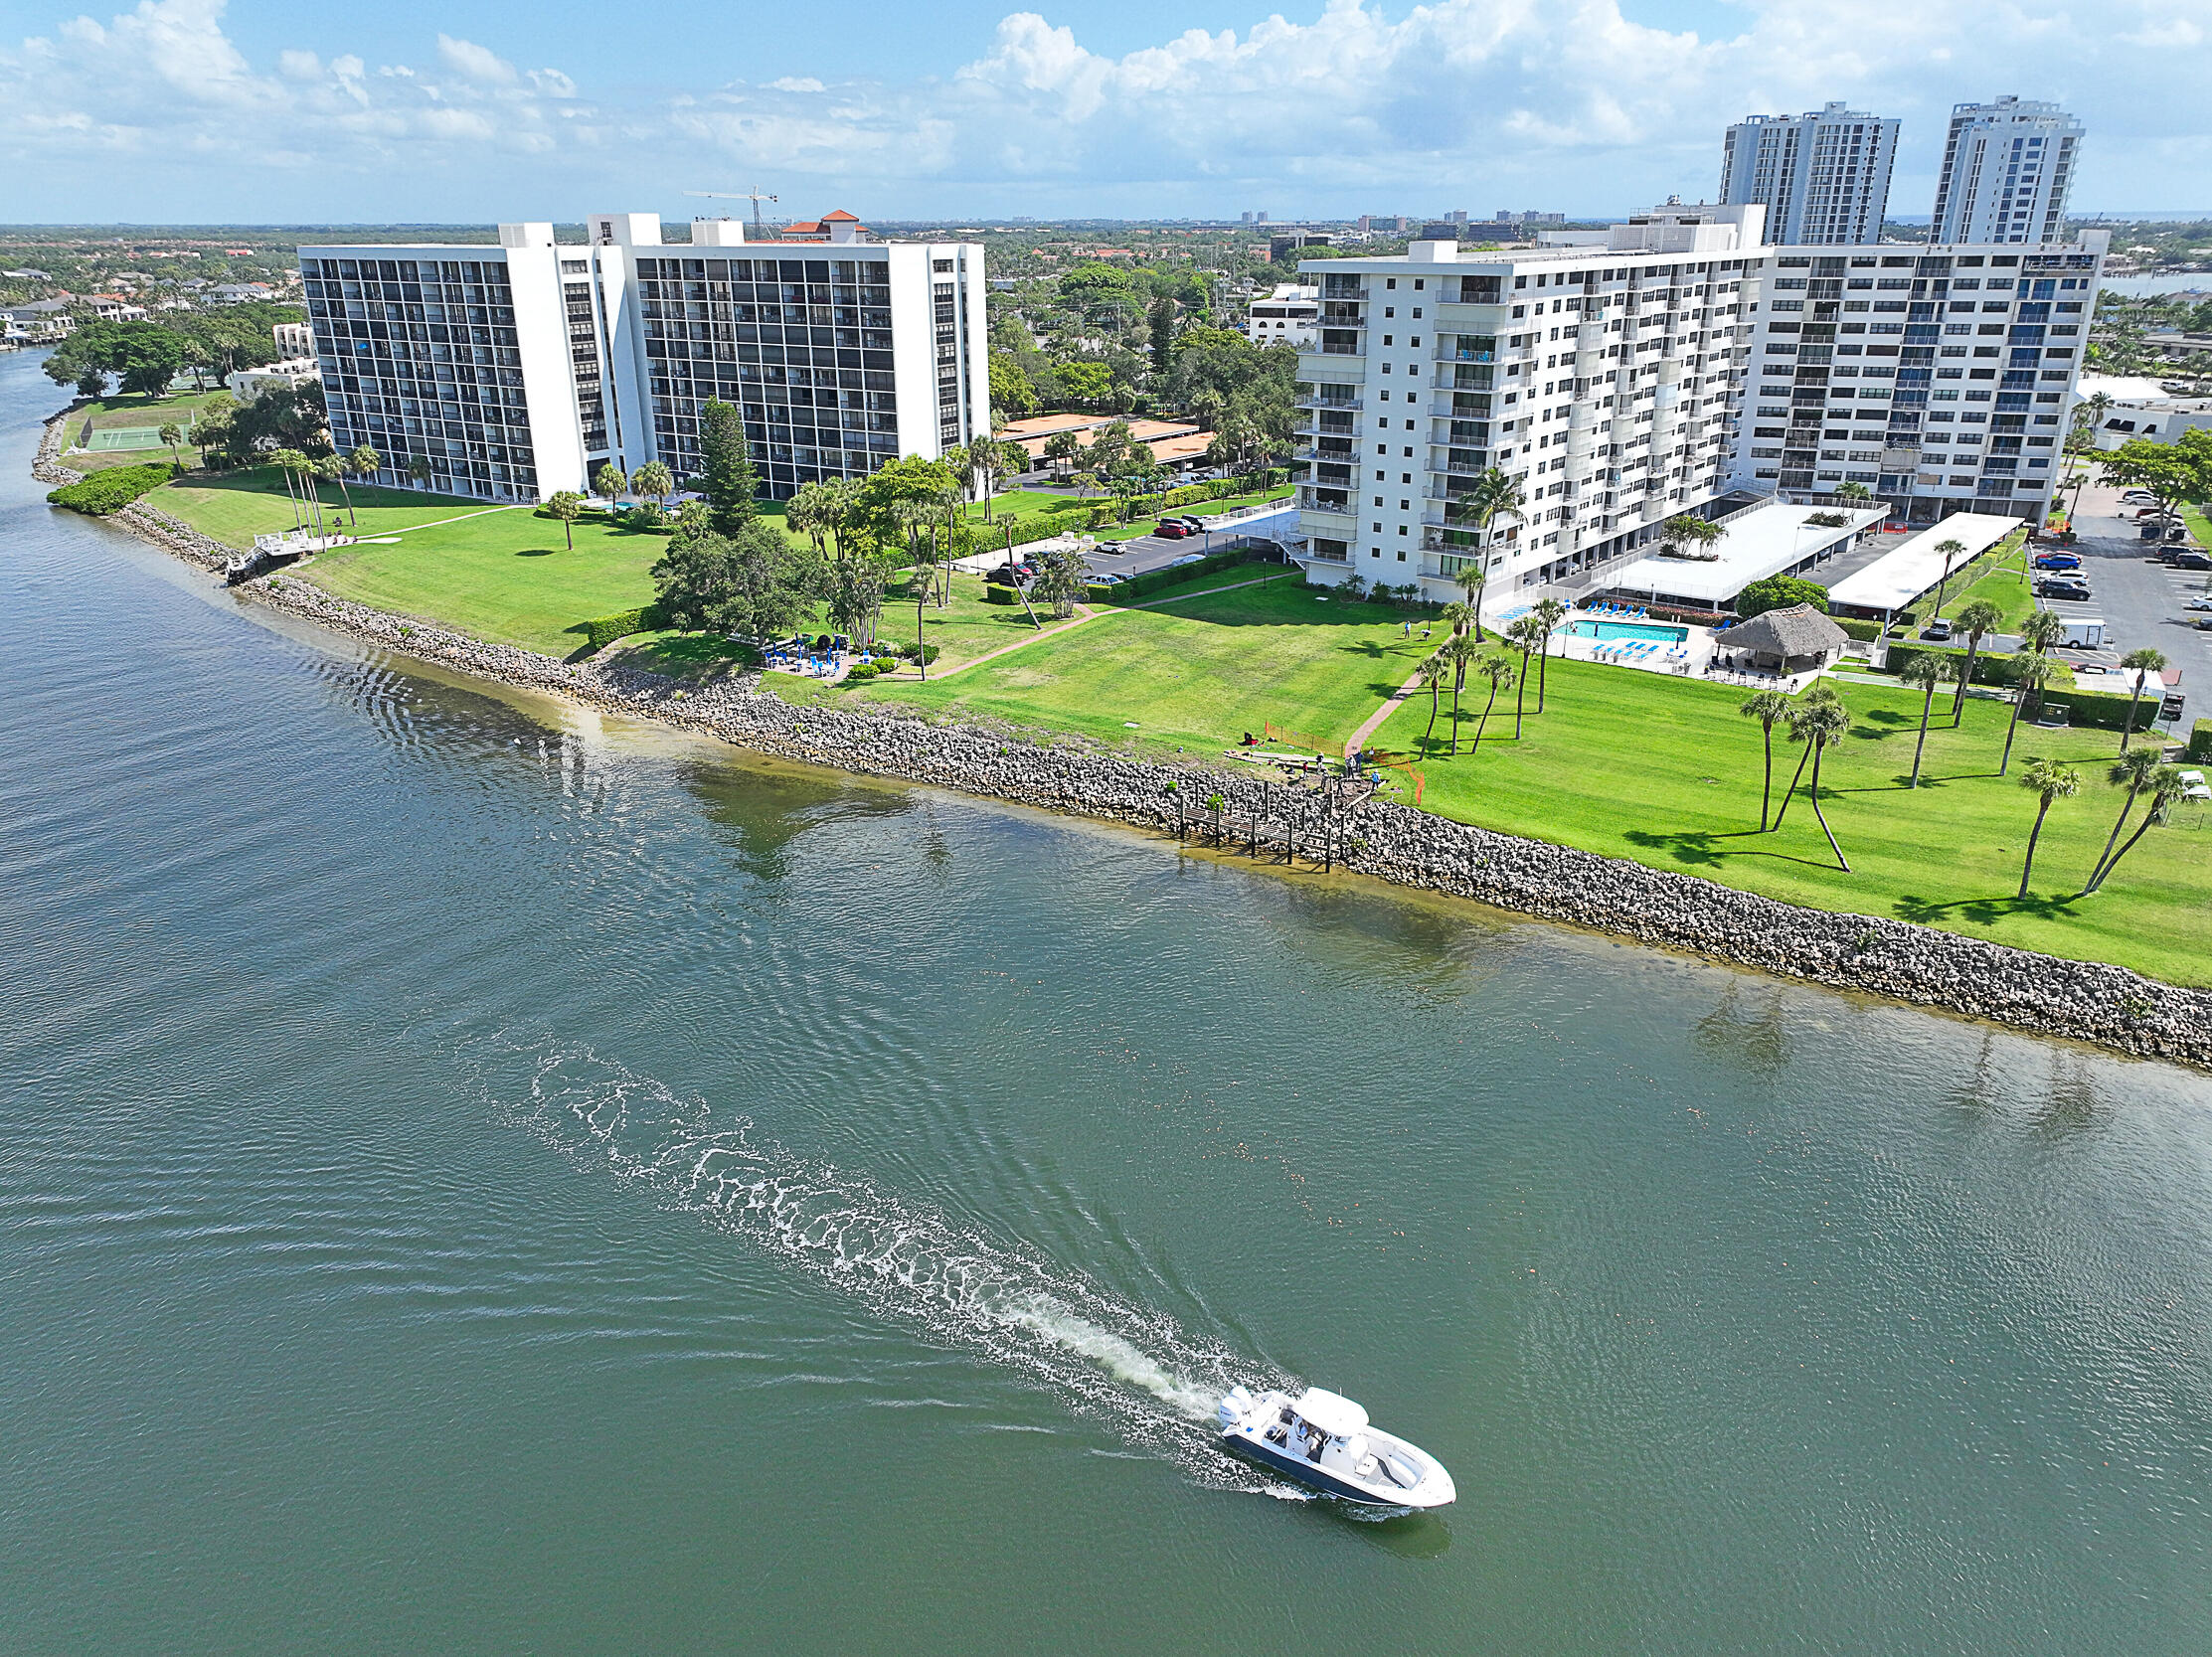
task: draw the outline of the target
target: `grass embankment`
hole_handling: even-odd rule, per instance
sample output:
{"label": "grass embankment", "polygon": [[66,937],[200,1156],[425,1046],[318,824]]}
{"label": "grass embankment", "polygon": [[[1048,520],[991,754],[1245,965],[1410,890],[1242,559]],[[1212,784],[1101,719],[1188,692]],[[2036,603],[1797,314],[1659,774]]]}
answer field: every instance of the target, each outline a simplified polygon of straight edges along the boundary
{"label": "grass embankment", "polygon": [[[1552,660],[1548,711],[1512,740],[1511,693],[1502,697],[1478,755],[1467,752],[1479,696],[1463,699],[1459,756],[1445,756],[1448,705],[1433,746],[1422,747],[1429,699],[1413,699],[1377,735],[1381,746],[1415,750],[1426,777],[1425,806],[1456,819],[1682,872],[1810,907],[1896,916],[2030,949],[2120,963],[2177,983],[2212,984],[2212,953],[2203,946],[2212,914],[2212,824],[2193,806],[2148,834],[2096,899],[2074,899],[2119,811],[2121,795],[2102,780],[2119,742],[2116,733],[2022,727],[2009,778],[1994,775],[2009,705],[1970,698],[1956,733],[1940,695],[1919,790],[1907,790],[1921,700],[1902,688],[1836,684],[1853,716],[1852,734],[1823,759],[1822,805],[1854,872],[1838,871],[1801,790],[1780,834],[1760,835],[1761,731],[1735,712],[1747,692],[1605,666]],[[2039,844],[2031,898],[2014,900],[2035,800],[2013,780],[2032,756],[2056,757],[2081,767],[2083,792],[2054,805]],[[1801,751],[1777,731],[1778,797]]]}
{"label": "grass embankment", "polygon": [[1217,750],[1234,746],[1246,731],[1259,735],[1269,721],[1337,747],[1409,674],[1430,646],[1401,637],[1403,615],[1374,606],[1331,601],[1287,580],[1252,585],[1261,572],[1225,571],[1192,595],[1103,614],[1067,632],[941,681],[897,681],[840,692],[799,686],[794,697],[889,701],[1021,726],[1075,732],[1117,747],[1146,751],[1184,747]]}
{"label": "grass embankment", "polygon": [[[138,427],[153,428],[172,422],[186,428],[215,391],[162,396],[119,395],[86,403],[69,415],[66,428],[69,443],[81,441],[87,420],[95,430]],[[188,466],[197,466],[203,457],[198,447],[186,440],[173,452],[167,445],[135,450],[108,449],[61,456],[61,463],[74,470],[89,473],[123,466],[178,459]]]}
{"label": "grass embankment", "polygon": [[1947,599],[1939,614],[1955,618],[1967,602],[1983,599],[1997,606],[2004,616],[1997,631],[2014,635],[2037,606],[2032,587],[2025,535],[2011,538],[1977,557],[1955,578],[1955,595]]}
{"label": "grass embankment", "polygon": [[[147,504],[178,518],[221,543],[243,551],[251,549],[255,535],[290,531],[300,520],[280,474],[266,467],[238,472],[195,474],[179,479],[148,499]],[[483,510],[489,503],[461,497],[448,497],[348,482],[344,498],[336,484],[322,483],[317,486],[327,522],[343,533],[365,537],[379,536]]]}

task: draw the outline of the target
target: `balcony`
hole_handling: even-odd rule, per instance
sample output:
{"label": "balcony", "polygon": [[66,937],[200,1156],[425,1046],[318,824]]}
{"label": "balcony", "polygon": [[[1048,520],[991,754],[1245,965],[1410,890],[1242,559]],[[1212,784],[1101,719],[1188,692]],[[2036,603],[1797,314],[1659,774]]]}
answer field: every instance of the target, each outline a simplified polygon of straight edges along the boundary
{"label": "balcony", "polygon": [[1355,357],[1364,355],[1363,345],[1357,341],[1347,342],[1323,341],[1318,348],[1319,355]]}
{"label": "balcony", "polygon": [[1435,360],[1441,363],[1461,363],[1494,364],[1500,360],[1500,354],[1494,349],[1481,349],[1459,346],[1455,347],[1440,347],[1435,354]]}
{"label": "balcony", "polygon": [[1317,395],[1298,398],[1295,402],[1296,409],[1311,411],[1360,411],[1363,406],[1362,400],[1356,396],[1334,397]]}

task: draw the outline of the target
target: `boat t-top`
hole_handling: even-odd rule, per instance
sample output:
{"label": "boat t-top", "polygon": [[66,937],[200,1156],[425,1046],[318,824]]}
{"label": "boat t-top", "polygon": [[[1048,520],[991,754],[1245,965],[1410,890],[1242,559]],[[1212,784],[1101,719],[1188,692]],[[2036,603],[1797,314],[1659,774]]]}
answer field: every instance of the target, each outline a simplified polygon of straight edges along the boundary
{"label": "boat t-top", "polygon": [[1360,1404],[1316,1387],[1296,1396],[1272,1390],[1256,1396],[1240,1385],[1223,1398],[1217,1411],[1225,1448],[1302,1485],[1362,1505],[1431,1509],[1453,1503],[1456,1491],[1448,1472],[1433,1457],[1410,1442],[1374,1427]]}

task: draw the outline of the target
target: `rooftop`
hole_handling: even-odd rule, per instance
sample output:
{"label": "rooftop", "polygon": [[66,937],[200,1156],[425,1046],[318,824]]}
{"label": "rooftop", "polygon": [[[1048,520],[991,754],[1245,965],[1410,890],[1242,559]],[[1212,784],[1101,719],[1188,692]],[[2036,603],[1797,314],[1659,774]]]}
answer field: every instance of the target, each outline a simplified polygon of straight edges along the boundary
{"label": "rooftop", "polygon": [[[1885,515],[1885,506],[1854,510],[1767,502],[1728,520],[1709,550],[1718,556],[1714,562],[1645,556],[1604,580],[1609,589],[1637,594],[1661,594],[1715,609],[1753,582],[1787,571],[1850,538]],[[1842,516],[1846,522],[1837,526],[1814,525],[1809,520],[1818,515]]]}
{"label": "rooftop", "polygon": [[1830,594],[1830,604],[1883,613],[1901,608],[1941,580],[1946,557],[1936,548],[1954,539],[1965,547],[1965,553],[1949,555],[1954,571],[2021,527],[2023,520],[2009,515],[1958,513],[1914,536],[1873,563],[1836,583]]}

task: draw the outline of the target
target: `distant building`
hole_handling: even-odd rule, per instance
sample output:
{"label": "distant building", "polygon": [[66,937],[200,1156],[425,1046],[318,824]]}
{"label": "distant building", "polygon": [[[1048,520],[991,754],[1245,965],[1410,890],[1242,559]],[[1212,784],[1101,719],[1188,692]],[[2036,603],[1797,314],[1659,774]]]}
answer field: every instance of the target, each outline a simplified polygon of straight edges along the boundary
{"label": "distant building", "polygon": [[315,350],[311,326],[305,322],[285,322],[272,325],[272,339],[281,359],[314,358]]}
{"label": "distant building", "polygon": [[1245,331],[1251,341],[1261,345],[1288,343],[1303,351],[1316,343],[1319,311],[1319,286],[1292,282],[1277,284],[1268,297],[1255,299],[1251,305]]}
{"label": "distant building", "polygon": [[372,445],[384,460],[383,481],[405,485],[421,460],[437,490],[499,500],[541,501],[559,489],[582,490],[604,461],[626,472],[657,458],[683,479],[700,473],[699,416],[709,399],[738,407],[765,492],[781,500],[809,481],[862,476],[902,454],[934,459],[989,429],[983,250],[977,244],[860,241],[857,220],[813,222],[854,226],[850,244],[748,244],[742,221],[695,220],[688,245],[664,245],[657,215],[601,213],[586,217],[587,244],[556,244],[551,223],[502,224],[497,245],[314,246],[297,249],[334,446]]}
{"label": "distant building", "polygon": [[2000,243],[2055,242],[2064,234],[2066,205],[2084,129],[2079,121],[2055,104],[2007,96],[1986,104],[1956,104],[1939,179],[1930,240],[1934,243]]}
{"label": "distant building", "polygon": [[1770,233],[1778,245],[1865,244],[1879,240],[1892,174],[1900,121],[1851,110],[1838,101],[1799,116],[1754,115],[1726,129],[1720,196],[1723,204],[1763,203],[1769,208]]}
{"label": "distant building", "polygon": [[84,300],[99,320],[114,322],[144,320],[148,314],[146,309],[121,296],[113,294],[91,294]]}
{"label": "distant building", "polygon": [[1299,230],[1271,236],[1270,258],[1278,259],[1303,248],[1335,246],[1337,238],[1329,233],[1306,230]]}
{"label": "distant building", "polygon": [[264,301],[273,298],[275,290],[269,284],[260,282],[219,284],[205,290],[204,297],[214,304],[232,305]]}
{"label": "distant building", "polygon": [[4,322],[12,333],[19,333],[27,343],[47,343],[65,338],[75,331],[76,321],[67,307],[74,301],[68,294],[58,297],[29,302],[0,310],[0,322]]}
{"label": "distant building", "polygon": [[290,359],[259,367],[235,371],[226,377],[225,385],[239,404],[251,403],[274,387],[294,388],[307,382],[321,382],[320,366],[313,356]]}
{"label": "distant building", "polygon": [[853,214],[839,210],[826,215],[819,221],[793,223],[780,232],[780,240],[787,242],[807,242],[841,244],[869,242],[872,236]]}
{"label": "distant building", "polygon": [[2170,443],[2189,430],[2212,428],[2212,399],[2168,395],[2155,379],[2083,376],[2079,389],[2084,402],[2103,397],[2106,405],[2098,413],[2090,432],[2097,448],[2111,450],[2138,437]]}

